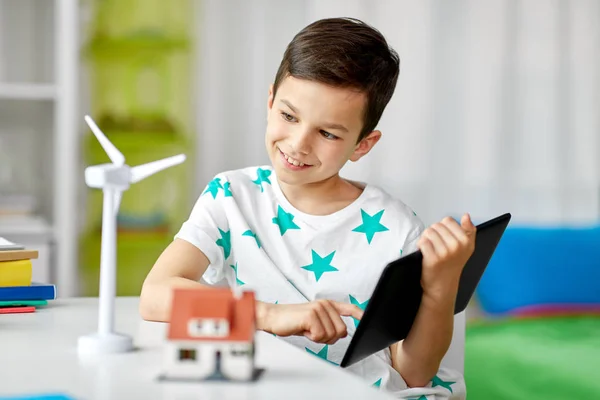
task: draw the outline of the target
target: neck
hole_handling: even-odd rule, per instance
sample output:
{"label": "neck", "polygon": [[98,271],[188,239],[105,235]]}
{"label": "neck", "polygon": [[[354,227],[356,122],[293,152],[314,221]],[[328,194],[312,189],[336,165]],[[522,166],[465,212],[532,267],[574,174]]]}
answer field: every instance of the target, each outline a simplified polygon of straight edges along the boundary
{"label": "neck", "polygon": [[357,187],[350,182],[342,178],[337,174],[325,180],[302,185],[290,185],[278,180],[279,185],[287,200],[297,209],[308,214],[319,215],[327,215],[340,210],[348,205],[358,198],[362,192],[362,189]]}

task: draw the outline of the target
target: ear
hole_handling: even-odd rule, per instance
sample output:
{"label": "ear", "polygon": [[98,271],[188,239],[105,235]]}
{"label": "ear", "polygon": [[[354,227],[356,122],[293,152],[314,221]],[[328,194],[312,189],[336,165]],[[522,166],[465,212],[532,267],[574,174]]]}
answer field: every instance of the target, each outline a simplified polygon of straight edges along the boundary
{"label": "ear", "polygon": [[367,154],[375,145],[380,139],[382,135],[381,131],[375,130],[370,133],[357,144],[354,151],[348,160],[355,162]]}
{"label": "ear", "polygon": [[274,85],[272,84],[271,83],[269,87],[268,98],[267,106],[268,110],[266,111],[270,111],[273,105],[274,97],[273,88],[274,90]]}

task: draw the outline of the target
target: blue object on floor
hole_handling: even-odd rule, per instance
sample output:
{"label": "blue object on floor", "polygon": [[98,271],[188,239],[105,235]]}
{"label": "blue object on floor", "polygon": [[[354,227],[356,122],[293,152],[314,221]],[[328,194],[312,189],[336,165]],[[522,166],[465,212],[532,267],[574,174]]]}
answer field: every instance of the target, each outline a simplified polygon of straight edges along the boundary
{"label": "blue object on floor", "polygon": [[486,312],[493,314],[509,313],[524,307],[551,305],[600,305],[600,226],[574,228],[549,228],[513,227],[509,226],[501,240],[478,286],[476,293],[482,309]]}
{"label": "blue object on floor", "polygon": [[53,394],[46,394],[28,395],[13,397],[0,397],[0,400],[75,400],[74,398],[67,395],[61,394],[57,394],[51,393]]}

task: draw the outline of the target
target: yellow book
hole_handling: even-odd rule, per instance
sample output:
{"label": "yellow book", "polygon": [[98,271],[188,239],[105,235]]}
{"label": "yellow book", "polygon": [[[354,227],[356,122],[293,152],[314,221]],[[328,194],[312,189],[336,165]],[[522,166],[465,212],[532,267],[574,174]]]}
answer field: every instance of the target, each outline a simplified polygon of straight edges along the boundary
{"label": "yellow book", "polygon": [[28,259],[23,260],[9,261],[0,262],[0,287],[11,286],[28,286],[31,284],[32,276],[32,262]]}

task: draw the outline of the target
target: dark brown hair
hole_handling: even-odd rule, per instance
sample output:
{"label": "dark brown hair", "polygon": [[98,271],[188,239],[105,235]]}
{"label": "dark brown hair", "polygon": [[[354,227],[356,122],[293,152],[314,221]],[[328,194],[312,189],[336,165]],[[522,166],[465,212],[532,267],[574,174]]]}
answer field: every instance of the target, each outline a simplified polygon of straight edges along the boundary
{"label": "dark brown hair", "polygon": [[358,142],[375,129],[387,104],[393,95],[398,78],[400,61],[398,55],[387,43],[384,37],[378,30],[359,20],[351,18],[329,18],[313,22],[298,33],[288,45],[276,75],[273,92],[275,96],[278,87],[287,76],[314,81],[337,87],[356,89],[366,94],[367,102],[364,113],[364,124]]}

